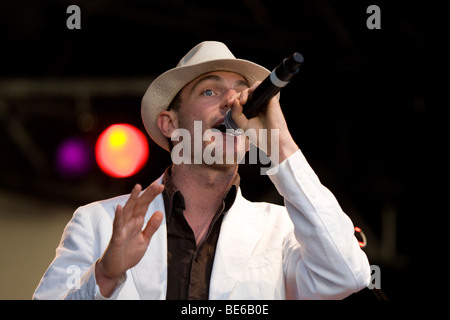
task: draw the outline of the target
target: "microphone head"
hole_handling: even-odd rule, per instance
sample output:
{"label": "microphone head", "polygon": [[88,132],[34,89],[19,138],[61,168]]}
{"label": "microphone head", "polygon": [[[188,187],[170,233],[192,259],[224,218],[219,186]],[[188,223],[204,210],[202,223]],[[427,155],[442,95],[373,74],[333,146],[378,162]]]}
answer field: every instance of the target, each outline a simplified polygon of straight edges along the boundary
{"label": "microphone head", "polygon": [[232,117],[232,113],[231,110],[232,109],[228,110],[225,116],[224,121],[225,127],[228,129],[232,129],[236,130],[240,128],[239,127],[235,122]]}

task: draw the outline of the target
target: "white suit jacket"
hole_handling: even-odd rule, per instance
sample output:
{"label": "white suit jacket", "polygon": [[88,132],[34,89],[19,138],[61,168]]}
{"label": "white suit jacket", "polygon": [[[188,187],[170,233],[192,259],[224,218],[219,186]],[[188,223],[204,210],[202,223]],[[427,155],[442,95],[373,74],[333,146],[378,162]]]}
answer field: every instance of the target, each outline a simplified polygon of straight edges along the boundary
{"label": "white suit jacket", "polygon": [[[218,241],[211,277],[209,299],[341,299],[367,286],[370,280],[370,266],[354,235],[354,227],[339,205],[332,193],[323,186],[299,150],[271,171],[270,177],[279,192],[285,198],[285,206],[248,202],[239,191],[232,207],[225,213]],[[103,299],[95,280],[95,263],[102,255],[110,240],[115,209],[118,204],[124,205],[130,195],[125,195],[107,200],[92,203],[77,209],[64,231],[60,244],[56,250],[56,256],[46,272],[34,294],[34,299]],[[167,240],[165,218],[153,237],[146,253],[140,262],[128,271],[112,295],[111,299],[165,299],[167,284]],[[150,205],[146,217],[146,222],[157,209],[165,213],[163,197],[159,195]]]}

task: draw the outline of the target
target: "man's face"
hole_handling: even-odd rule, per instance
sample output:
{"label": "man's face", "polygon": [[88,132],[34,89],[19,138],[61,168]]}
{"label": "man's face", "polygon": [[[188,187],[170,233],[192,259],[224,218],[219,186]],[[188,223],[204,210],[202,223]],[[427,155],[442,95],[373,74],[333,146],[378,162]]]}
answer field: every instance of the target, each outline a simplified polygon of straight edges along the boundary
{"label": "man's face", "polygon": [[[181,104],[178,113],[178,124],[180,128],[187,129],[191,135],[192,150],[194,150],[194,139],[202,139],[202,151],[208,146],[209,150],[214,150],[218,148],[223,149],[223,162],[225,163],[225,157],[231,153],[233,154],[234,163],[238,163],[242,158],[248,148],[248,143],[245,136],[231,136],[228,134],[210,129],[220,128],[224,131],[222,126],[226,112],[229,110],[228,102],[232,96],[248,88],[250,84],[240,75],[235,73],[222,71],[217,71],[202,75],[192,81],[182,89],[181,96]],[[201,137],[194,137],[194,121],[201,121],[202,133]],[[206,131],[206,142],[202,138]]]}

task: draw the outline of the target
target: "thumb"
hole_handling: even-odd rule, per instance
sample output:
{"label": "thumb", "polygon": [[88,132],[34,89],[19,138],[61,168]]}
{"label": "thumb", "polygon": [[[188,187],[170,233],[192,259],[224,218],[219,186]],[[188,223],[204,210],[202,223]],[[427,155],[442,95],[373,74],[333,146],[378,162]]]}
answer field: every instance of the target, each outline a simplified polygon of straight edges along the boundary
{"label": "thumb", "polygon": [[149,220],[143,232],[144,237],[148,239],[149,242],[156,231],[157,231],[160,226],[163,219],[163,213],[160,211],[156,211]]}
{"label": "thumb", "polygon": [[231,110],[231,114],[232,118],[239,128],[244,129],[246,128],[248,121],[248,119],[243,112],[243,107],[240,102],[241,101],[237,98],[230,103]]}

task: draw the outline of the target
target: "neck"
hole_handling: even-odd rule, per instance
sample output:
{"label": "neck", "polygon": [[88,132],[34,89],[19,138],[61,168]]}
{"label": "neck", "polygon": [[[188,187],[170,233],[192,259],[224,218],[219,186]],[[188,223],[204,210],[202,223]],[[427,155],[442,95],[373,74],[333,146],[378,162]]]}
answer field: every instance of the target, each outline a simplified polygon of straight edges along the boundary
{"label": "neck", "polygon": [[[199,165],[189,164],[181,164],[179,165],[172,165],[172,178],[175,184],[185,197],[186,201],[186,210],[191,212],[191,208],[195,210],[204,208],[206,212],[217,208],[224,194],[233,181],[237,173],[238,166],[233,166],[219,167]],[[216,212],[213,210],[213,214]]]}
{"label": "neck", "polygon": [[218,169],[210,166],[206,168],[203,165],[181,164],[179,165],[172,165],[172,172],[171,176],[174,183],[184,196],[186,209],[183,213],[186,220],[192,229],[196,239],[197,245],[203,241],[207,233],[208,228],[214,216],[219,209],[226,191],[230,186],[236,176],[238,166]]}

